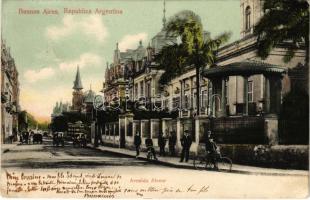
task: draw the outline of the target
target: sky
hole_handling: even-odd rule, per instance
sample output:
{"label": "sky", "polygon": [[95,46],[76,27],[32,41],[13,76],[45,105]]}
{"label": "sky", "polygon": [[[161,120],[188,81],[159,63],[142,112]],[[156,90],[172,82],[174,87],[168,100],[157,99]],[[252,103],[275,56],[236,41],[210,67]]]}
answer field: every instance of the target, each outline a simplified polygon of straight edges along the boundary
{"label": "sky", "polygon": [[[107,62],[111,63],[113,58],[113,52],[118,41],[121,51],[136,48],[140,39],[146,47],[153,36],[161,30],[163,14],[163,0],[86,0],[2,0],[1,30],[2,38],[9,47],[16,64],[19,73],[20,89],[20,103],[22,110],[26,110],[33,115],[40,121],[49,120],[56,101],[71,102],[73,82],[75,77],[77,64],[80,68],[82,83],[86,92],[91,87],[97,94],[101,90]],[[240,2],[236,0],[227,0],[223,1],[213,0],[184,0],[178,1],[166,0],[166,19],[183,10],[192,10],[201,17],[204,30],[211,32],[211,36],[215,36],[225,31],[233,32],[230,43],[240,38]],[[64,8],[71,9],[91,10],[92,14],[76,14],[64,13]],[[116,13],[103,15],[95,12],[96,10],[115,9]],[[39,10],[40,14],[24,14],[24,10]],[[44,10],[55,10],[59,14],[43,14]]]}

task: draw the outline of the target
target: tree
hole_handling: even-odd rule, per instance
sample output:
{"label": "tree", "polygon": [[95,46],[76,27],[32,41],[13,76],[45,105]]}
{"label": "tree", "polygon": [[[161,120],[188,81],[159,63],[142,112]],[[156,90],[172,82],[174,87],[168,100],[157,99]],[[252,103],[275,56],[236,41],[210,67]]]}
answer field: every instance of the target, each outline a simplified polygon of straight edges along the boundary
{"label": "tree", "polygon": [[308,144],[309,140],[309,96],[304,90],[298,89],[293,90],[286,94],[283,98],[283,105],[279,116],[280,122],[280,127],[279,125],[280,130],[279,134],[280,138],[280,142],[286,144]]}
{"label": "tree", "polygon": [[156,61],[162,66],[163,66],[166,72],[161,76],[161,83],[166,83],[173,78],[183,72],[185,67],[190,66],[194,66],[196,70],[196,98],[197,116],[200,112],[200,70],[207,65],[210,66],[214,64],[218,48],[225,42],[227,42],[231,34],[229,33],[224,33],[218,36],[214,39],[211,39],[210,34],[204,31],[203,28],[200,17],[193,12],[188,10],[184,10],[176,14],[168,21],[166,29],[167,29],[167,34],[180,38],[181,42],[180,44],[174,44],[164,47],[156,57]]}
{"label": "tree", "polygon": [[27,114],[26,112],[27,118],[28,128],[33,129],[35,129],[37,127],[38,123],[34,116],[27,112]]}
{"label": "tree", "polygon": [[264,59],[268,57],[272,49],[281,44],[286,43],[285,47],[286,49],[286,54],[283,58],[284,62],[288,62],[294,57],[296,50],[300,49],[303,45],[306,49],[306,64],[308,67],[309,61],[309,5],[307,0],[269,0],[264,2],[263,9],[265,13],[258,23],[254,29],[254,33],[257,37],[258,46],[258,50],[257,52],[258,56]]}

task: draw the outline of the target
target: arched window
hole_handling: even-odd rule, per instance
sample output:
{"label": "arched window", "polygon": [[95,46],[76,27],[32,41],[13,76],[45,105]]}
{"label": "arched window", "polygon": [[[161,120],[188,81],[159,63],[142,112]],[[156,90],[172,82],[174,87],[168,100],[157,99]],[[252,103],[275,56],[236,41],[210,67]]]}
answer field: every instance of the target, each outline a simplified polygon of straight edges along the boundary
{"label": "arched window", "polygon": [[251,16],[250,18],[251,14],[251,10],[250,6],[247,6],[245,13],[245,20],[246,18],[245,24],[246,30],[249,30],[251,25],[251,18],[250,20]]}

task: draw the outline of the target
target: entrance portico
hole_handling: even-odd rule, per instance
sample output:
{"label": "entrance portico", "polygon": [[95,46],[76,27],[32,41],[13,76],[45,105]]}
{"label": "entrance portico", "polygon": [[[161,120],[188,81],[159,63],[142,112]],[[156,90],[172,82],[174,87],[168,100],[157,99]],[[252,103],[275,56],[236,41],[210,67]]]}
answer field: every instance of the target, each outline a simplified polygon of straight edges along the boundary
{"label": "entrance portico", "polygon": [[207,78],[211,81],[213,88],[213,96],[220,96],[220,102],[215,100],[211,108],[215,107],[215,117],[224,117],[228,115],[227,111],[226,106],[229,102],[229,98],[226,97],[227,93],[226,86],[229,81],[229,77],[234,76],[243,77],[243,87],[239,87],[243,89],[243,115],[248,117],[249,113],[249,99],[248,95],[249,89],[249,78],[254,75],[258,75],[260,74],[264,76],[264,96],[262,100],[263,106],[263,114],[276,114],[280,111],[281,99],[281,94],[282,86],[281,81],[283,76],[287,71],[287,69],[279,66],[266,63],[258,61],[246,60],[245,61],[232,63],[224,66],[220,66],[207,69],[203,70],[203,76]]}
{"label": "entrance portico", "polygon": [[[217,97],[219,99],[214,98],[214,101],[211,100],[211,110],[213,110],[212,117],[217,118],[213,120],[213,127],[212,131],[216,134],[221,141],[231,141],[234,134],[237,137],[241,132],[245,132],[241,134],[245,137],[251,136],[248,142],[253,143],[261,143],[263,140],[270,144],[276,144],[278,141],[278,120],[277,115],[279,114],[281,105],[282,85],[281,83],[283,75],[287,73],[287,69],[279,66],[258,61],[246,60],[245,61],[232,63],[224,66],[219,66],[207,69],[204,70],[202,75],[210,80],[212,84],[212,93],[211,97]],[[239,102],[233,103],[229,101],[229,97],[227,88],[230,80],[235,81],[234,85],[236,94],[235,95],[237,101],[239,95],[240,97]],[[253,96],[250,98],[250,89],[253,93],[253,89],[262,95],[260,100],[253,100]],[[251,77],[257,75],[262,75],[258,82],[261,82],[255,86],[253,86],[253,82],[250,81]],[[235,105],[236,112],[233,114],[229,113],[229,105]],[[255,107],[258,103],[263,106],[260,111]],[[241,115],[239,115],[237,110],[241,111]],[[238,115],[234,117],[228,117],[233,115]],[[241,81],[242,85],[238,85]]]}

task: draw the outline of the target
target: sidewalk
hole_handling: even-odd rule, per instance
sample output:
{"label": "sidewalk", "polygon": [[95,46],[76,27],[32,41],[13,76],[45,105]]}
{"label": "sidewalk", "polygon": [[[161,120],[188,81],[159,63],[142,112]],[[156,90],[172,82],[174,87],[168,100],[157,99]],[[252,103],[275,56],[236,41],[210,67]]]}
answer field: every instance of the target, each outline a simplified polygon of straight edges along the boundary
{"label": "sidewalk", "polygon": [[[308,176],[308,171],[304,170],[281,169],[267,168],[258,167],[233,164],[231,173],[247,174],[264,175],[268,175],[283,176],[287,175],[294,176]],[[158,161],[152,160],[153,163],[155,163],[167,166],[186,169],[195,169],[193,165],[193,161],[191,160],[190,159],[188,163],[183,162],[179,162],[179,158],[177,157],[162,157],[158,156]],[[104,146],[100,146],[96,148],[91,144],[88,145],[88,146],[102,151],[106,151],[128,156],[135,157],[136,153],[135,151],[131,150]],[[144,160],[148,160],[146,158],[146,152],[140,152],[138,159]]]}

